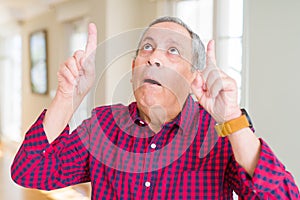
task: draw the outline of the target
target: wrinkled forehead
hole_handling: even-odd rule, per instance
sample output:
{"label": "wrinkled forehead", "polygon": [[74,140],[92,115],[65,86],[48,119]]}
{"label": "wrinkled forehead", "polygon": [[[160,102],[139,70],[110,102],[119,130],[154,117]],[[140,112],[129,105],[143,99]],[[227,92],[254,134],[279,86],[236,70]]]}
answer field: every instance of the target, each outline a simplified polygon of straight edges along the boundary
{"label": "wrinkled forehead", "polygon": [[149,29],[163,30],[171,32],[175,34],[181,35],[188,38],[191,38],[190,34],[186,28],[181,25],[174,22],[162,22],[155,24],[150,27]]}
{"label": "wrinkled forehead", "polygon": [[175,41],[178,43],[185,44],[191,44],[191,37],[189,32],[182,26],[176,23],[172,22],[162,22],[153,25],[146,30],[142,38],[142,40],[149,37],[157,40],[161,42],[166,41],[164,40]]}

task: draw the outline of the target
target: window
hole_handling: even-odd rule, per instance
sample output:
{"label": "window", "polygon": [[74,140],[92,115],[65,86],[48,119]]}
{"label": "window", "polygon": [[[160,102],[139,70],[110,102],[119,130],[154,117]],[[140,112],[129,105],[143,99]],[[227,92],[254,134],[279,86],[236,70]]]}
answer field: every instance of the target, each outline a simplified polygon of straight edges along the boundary
{"label": "window", "polygon": [[213,38],[213,0],[188,0],[184,1],[178,1],[175,8],[176,16],[178,17],[188,24],[191,28],[191,29],[197,33],[205,45],[206,45],[211,38]]}
{"label": "window", "polygon": [[243,20],[243,0],[183,0],[174,2],[174,8],[175,15],[187,23],[200,37],[205,45],[212,38],[214,38],[216,42],[216,49],[217,65],[221,68],[230,76],[236,80],[239,91],[239,103],[244,102],[241,92],[243,84],[242,83],[242,62]]}
{"label": "window", "polygon": [[22,42],[19,34],[7,36],[0,44],[0,70],[1,74],[0,83],[0,103],[1,101],[0,108],[0,129],[3,139],[13,141],[19,142],[21,139],[21,110],[22,80],[22,70],[21,65],[22,51]]}

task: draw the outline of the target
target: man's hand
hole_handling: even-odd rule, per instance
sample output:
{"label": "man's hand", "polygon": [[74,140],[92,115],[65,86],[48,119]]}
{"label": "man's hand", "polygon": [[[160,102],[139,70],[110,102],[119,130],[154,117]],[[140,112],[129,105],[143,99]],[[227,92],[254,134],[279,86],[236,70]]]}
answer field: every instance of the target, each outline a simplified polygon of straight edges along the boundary
{"label": "man's hand", "polygon": [[[192,84],[192,89],[199,102],[212,116],[218,123],[222,123],[231,120],[240,116],[241,112],[237,100],[237,86],[235,81],[219,69],[216,65],[214,41],[210,41],[207,46],[206,68],[202,72],[198,72],[197,76]],[[259,158],[261,143],[249,128],[244,128],[228,136],[230,142],[232,147],[235,159],[248,173],[252,178]]]}
{"label": "man's hand", "polygon": [[91,88],[94,82],[95,78],[95,57],[97,45],[97,30],[95,24],[91,23],[89,26],[88,35],[88,39],[85,51],[76,51],[73,56],[68,59],[65,63],[61,65],[59,70],[57,74],[58,76],[58,88],[55,97],[51,103],[46,113],[43,123],[45,132],[49,142],[50,143],[61,133],[69,122],[73,115],[85,96]]}
{"label": "man's hand", "polygon": [[57,74],[58,78],[58,84],[57,95],[61,95],[61,97],[67,98],[73,101],[75,109],[79,105],[84,97],[88,92],[92,86],[94,82],[95,78],[95,57],[97,45],[97,30],[95,24],[91,23],[89,26],[88,35],[88,39],[85,51],[79,50],[74,53],[72,57],[68,58],[66,62],[61,65]]}
{"label": "man's hand", "polygon": [[230,77],[224,73],[221,69],[216,66],[215,49],[214,41],[210,40],[207,46],[206,66],[203,70],[197,74],[192,86],[193,93],[195,94],[199,102],[212,116],[218,123],[222,123],[238,117],[242,114],[241,113],[238,103],[237,90],[237,86],[235,81]]}

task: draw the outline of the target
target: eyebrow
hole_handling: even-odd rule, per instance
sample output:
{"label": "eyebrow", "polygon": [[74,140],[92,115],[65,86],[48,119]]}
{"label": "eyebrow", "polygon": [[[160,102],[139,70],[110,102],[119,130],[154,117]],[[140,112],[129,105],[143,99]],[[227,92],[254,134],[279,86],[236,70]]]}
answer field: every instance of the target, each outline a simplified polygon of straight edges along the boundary
{"label": "eyebrow", "polygon": [[141,41],[143,42],[147,40],[155,41],[154,40],[152,37],[146,36],[148,37],[146,37]]}

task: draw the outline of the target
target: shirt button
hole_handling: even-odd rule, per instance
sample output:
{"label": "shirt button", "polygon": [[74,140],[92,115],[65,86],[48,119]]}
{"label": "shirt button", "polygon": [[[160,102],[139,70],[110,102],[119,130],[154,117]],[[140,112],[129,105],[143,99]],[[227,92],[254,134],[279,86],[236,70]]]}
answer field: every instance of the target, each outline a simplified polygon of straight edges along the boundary
{"label": "shirt button", "polygon": [[45,154],[46,151],[44,149],[42,153]]}
{"label": "shirt button", "polygon": [[156,148],[156,144],[152,143],[151,146],[152,149],[155,149]]}
{"label": "shirt button", "polygon": [[146,124],[141,120],[138,122],[142,125]]}
{"label": "shirt button", "polygon": [[146,181],[145,184],[146,187],[150,187],[151,183],[148,181]]}

